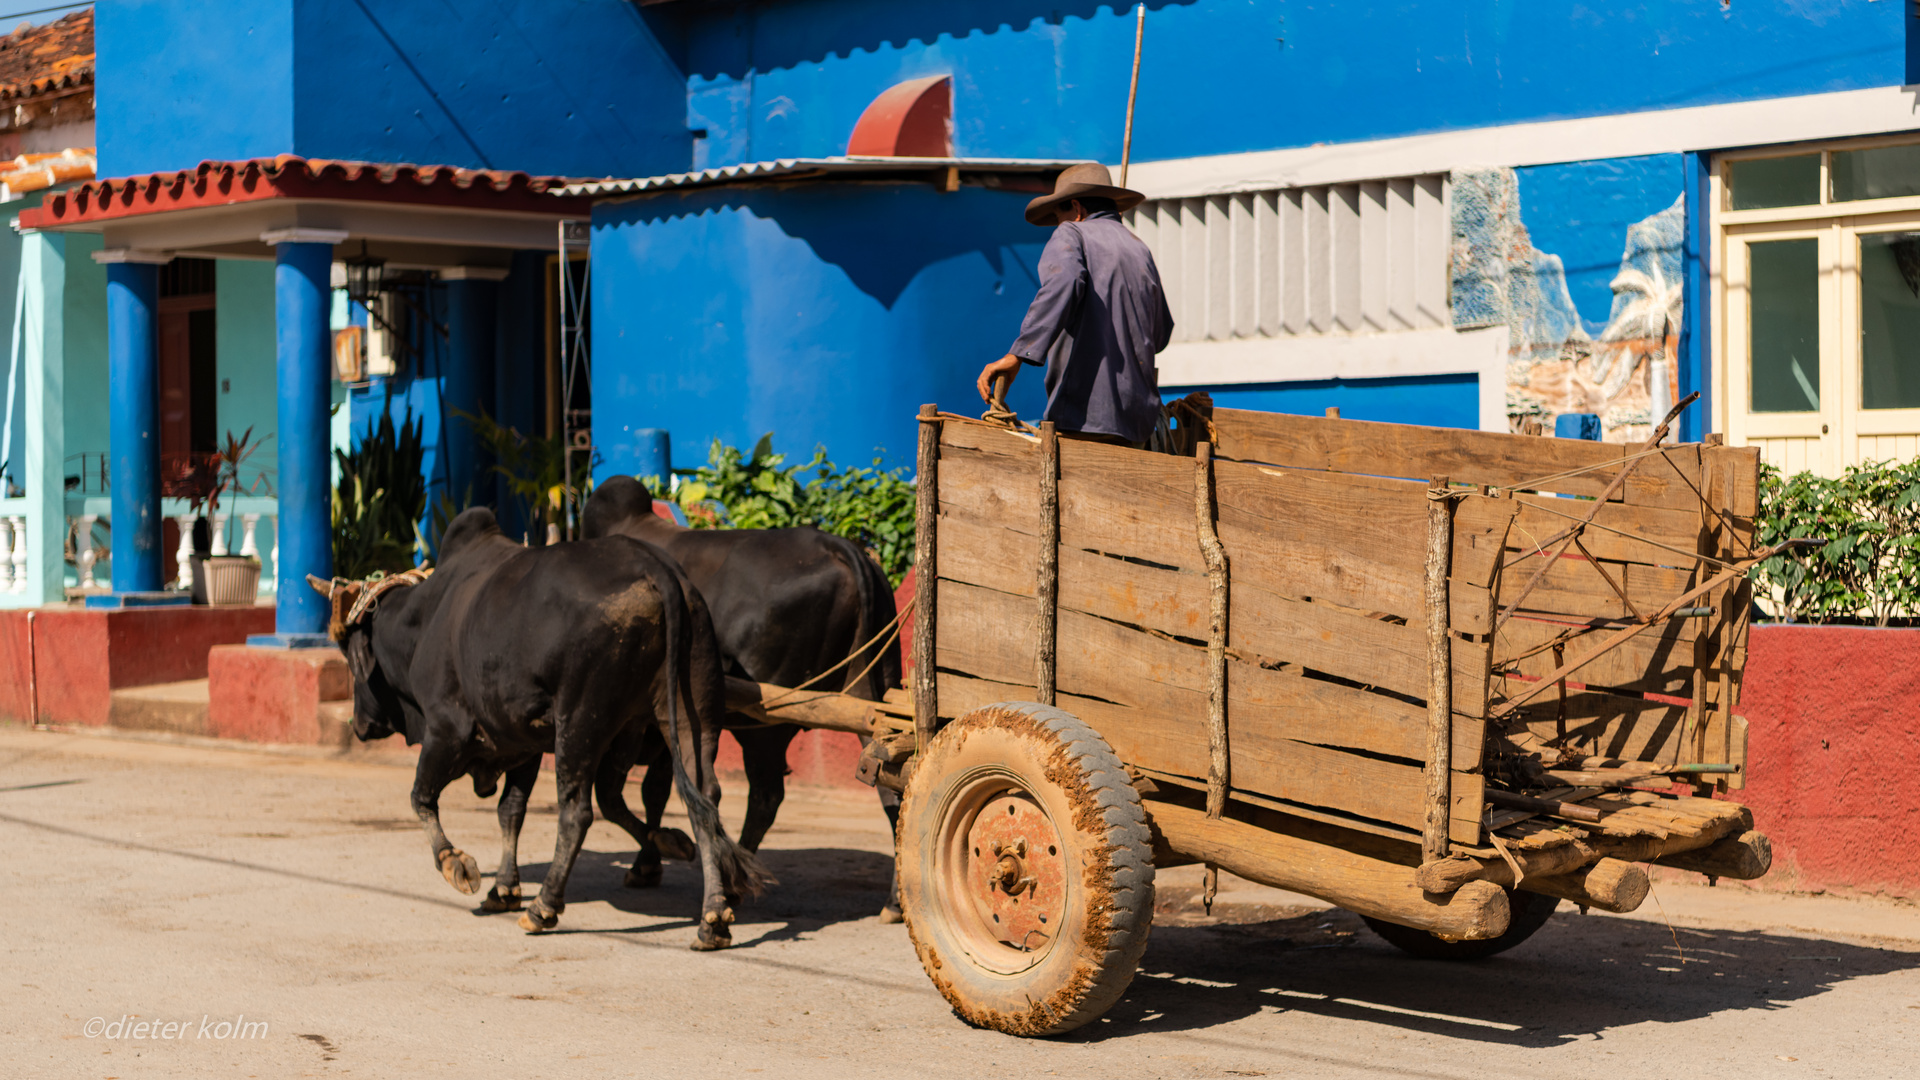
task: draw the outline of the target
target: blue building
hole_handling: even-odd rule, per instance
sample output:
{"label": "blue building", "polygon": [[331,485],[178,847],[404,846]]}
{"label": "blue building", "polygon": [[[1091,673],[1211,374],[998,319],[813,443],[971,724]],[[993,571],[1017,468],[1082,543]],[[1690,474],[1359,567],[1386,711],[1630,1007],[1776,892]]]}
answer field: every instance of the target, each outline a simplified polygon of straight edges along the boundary
{"label": "blue building", "polygon": [[[181,259],[212,260],[216,282],[250,298],[249,334],[274,346],[219,377],[273,396],[283,584],[327,570],[324,453],[343,401],[348,440],[383,412],[427,416],[434,491],[452,501],[497,501],[480,447],[453,410],[486,411],[530,432],[577,435],[598,474],[650,470],[649,429],[670,429],[680,464],[701,458],[713,437],[744,445],[770,430],[783,451],[907,463],[919,403],[971,409],[973,375],[1013,339],[1047,234],[1023,222],[1019,208],[1069,161],[1120,161],[1136,30],[1144,35],[1128,182],[1150,197],[1129,222],[1156,253],[1180,327],[1159,365],[1163,392],[1208,389],[1221,404],[1483,429],[1549,430],[1558,415],[1597,413],[1607,439],[1641,437],[1670,401],[1701,391],[1682,433],[1756,444],[1777,464],[1822,471],[1920,451],[1920,128],[1911,110],[1916,24],[1892,3],[1651,5],[1606,13],[1573,3],[1335,5],[1239,0],[1033,6],[990,0],[900,6],[867,0],[570,0],[460,8],[398,0],[108,0],[98,8],[100,181],[57,194],[19,216],[28,236],[86,246],[105,283],[116,591],[150,590],[171,573],[160,541],[157,449],[140,431],[156,377],[158,284]],[[406,363],[339,384],[329,360],[341,285],[371,264],[417,320]],[[562,247],[563,223],[591,215],[591,286],[585,311],[574,295],[589,275]],[[284,633],[317,630],[318,607],[286,597]],[[1034,415],[1039,380],[1024,379],[1013,404]]]}
{"label": "blue building", "polygon": [[[1225,405],[1498,430],[1552,430],[1558,414],[1598,413],[1607,439],[1643,438],[1667,404],[1697,389],[1705,399],[1682,422],[1686,438],[1716,431],[1786,467],[1832,472],[1853,461],[1920,454],[1920,303],[1920,178],[1920,124],[1910,110],[1920,27],[1901,4],[1853,0],[1813,8],[1780,0],[1599,9],[1571,2],[1306,4],[1285,0],[1162,0],[1147,3],[1129,183],[1151,198],[1129,221],[1155,251],[1180,326],[1159,367],[1165,392],[1207,388]],[[646,4],[646,29],[683,82],[688,153],[670,174],[585,189],[603,200],[594,212],[594,426],[607,470],[630,471],[627,431],[670,427],[682,463],[716,435],[741,445],[771,429],[780,448],[861,462],[874,445],[907,462],[917,402],[971,408],[971,375],[1012,341],[1045,232],[1026,226],[995,162],[1119,161],[1138,9],[1121,5],[769,0],[724,5],[683,1]],[[950,159],[880,177],[859,174],[854,125],[889,87],[946,79]]]}

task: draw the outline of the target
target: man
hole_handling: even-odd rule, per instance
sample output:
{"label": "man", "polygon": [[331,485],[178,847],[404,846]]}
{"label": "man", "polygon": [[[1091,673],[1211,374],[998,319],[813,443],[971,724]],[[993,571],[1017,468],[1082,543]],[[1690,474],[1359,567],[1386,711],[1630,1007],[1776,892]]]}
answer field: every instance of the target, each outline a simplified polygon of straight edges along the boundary
{"label": "man", "polygon": [[1061,433],[1076,432],[1110,441],[1143,447],[1153,432],[1160,410],[1155,355],[1169,343],[1173,322],[1150,251],[1120,220],[1119,214],[1143,202],[1141,193],[1113,186],[1106,166],[1090,163],[1069,167],[1059,175],[1054,192],[1031,201],[1025,213],[1030,224],[1056,227],[1039,262],[1040,286],[1009,354],[984,366],[976,383],[983,400],[990,401],[993,381],[1004,375],[1010,384],[1022,364],[1046,365],[1047,406],[1044,415]]}

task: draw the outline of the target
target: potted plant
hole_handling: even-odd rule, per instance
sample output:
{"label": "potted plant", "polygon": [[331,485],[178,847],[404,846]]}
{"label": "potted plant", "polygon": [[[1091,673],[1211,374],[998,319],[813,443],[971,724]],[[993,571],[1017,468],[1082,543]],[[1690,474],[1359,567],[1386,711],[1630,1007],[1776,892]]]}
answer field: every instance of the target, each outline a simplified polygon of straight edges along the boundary
{"label": "potted plant", "polygon": [[[261,566],[257,557],[242,555],[202,555],[195,553],[192,562],[193,603],[227,606],[244,606],[254,604],[257,598]],[[237,495],[241,490],[239,475],[241,465],[259,447],[250,427],[237,438],[229,431],[223,448],[208,457],[208,466],[212,473],[211,483],[191,500],[190,512],[196,516],[206,515],[210,528],[225,526],[224,550],[234,551],[232,514],[224,523],[219,518],[221,497],[230,492]]]}

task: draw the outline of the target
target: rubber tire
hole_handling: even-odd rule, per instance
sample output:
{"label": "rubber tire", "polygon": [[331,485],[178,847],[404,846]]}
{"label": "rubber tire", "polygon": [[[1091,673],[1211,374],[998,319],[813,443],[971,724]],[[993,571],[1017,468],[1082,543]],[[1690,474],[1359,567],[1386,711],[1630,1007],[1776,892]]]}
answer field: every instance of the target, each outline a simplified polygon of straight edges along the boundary
{"label": "rubber tire", "polygon": [[1447,941],[1429,932],[1366,916],[1361,916],[1369,927],[1382,938],[1411,955],[1425,959],[1456,961],[1476,961],[1506,951],[1526,941],[1545,925],[1560,903],[1559,898],[1521,890],[1508,890],[1510,914],[1508,929],[1497,937],[1479,940]]}
{"label": "rubber tire", "polygon": [[[1130,984],[1147,943],[1154,905],[1154,867],[1146,812],[1119,759],[1105,740],[1079,718],[1051,706],[1013,701],[982,707],[944,727],[914,766],[901,803],[897,850],[903,909],[911,938],[927,974],[961,1019],[975,1026],[1026,1037],[1058,1035],[1092,1022],[1119,1000]],[[1034,967],[1010,977],[977,964],[943,917],[931,887],[940,879],[936,861],[942,814],[960,786],[983,769],[1010,772],[1049,815],[1065,847],[1067,864],[1084,866],[1062,916],[1062,931]]]}

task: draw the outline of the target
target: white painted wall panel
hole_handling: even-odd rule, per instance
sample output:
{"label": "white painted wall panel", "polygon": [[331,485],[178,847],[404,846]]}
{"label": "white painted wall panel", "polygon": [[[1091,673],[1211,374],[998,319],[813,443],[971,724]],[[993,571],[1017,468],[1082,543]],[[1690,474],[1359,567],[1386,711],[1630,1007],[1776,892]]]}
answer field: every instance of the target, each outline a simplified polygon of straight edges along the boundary
{"label": "white painted wall panel", "polygon": [[1444,176],[1428,175],[1302,188],[1274,189],[1149,202],[1128,215],[1129,224],[1154,253],[1176,322],[1174,341],[1190,342],[1416,330],[1450,326],[1447,307],[1449,234]]}

